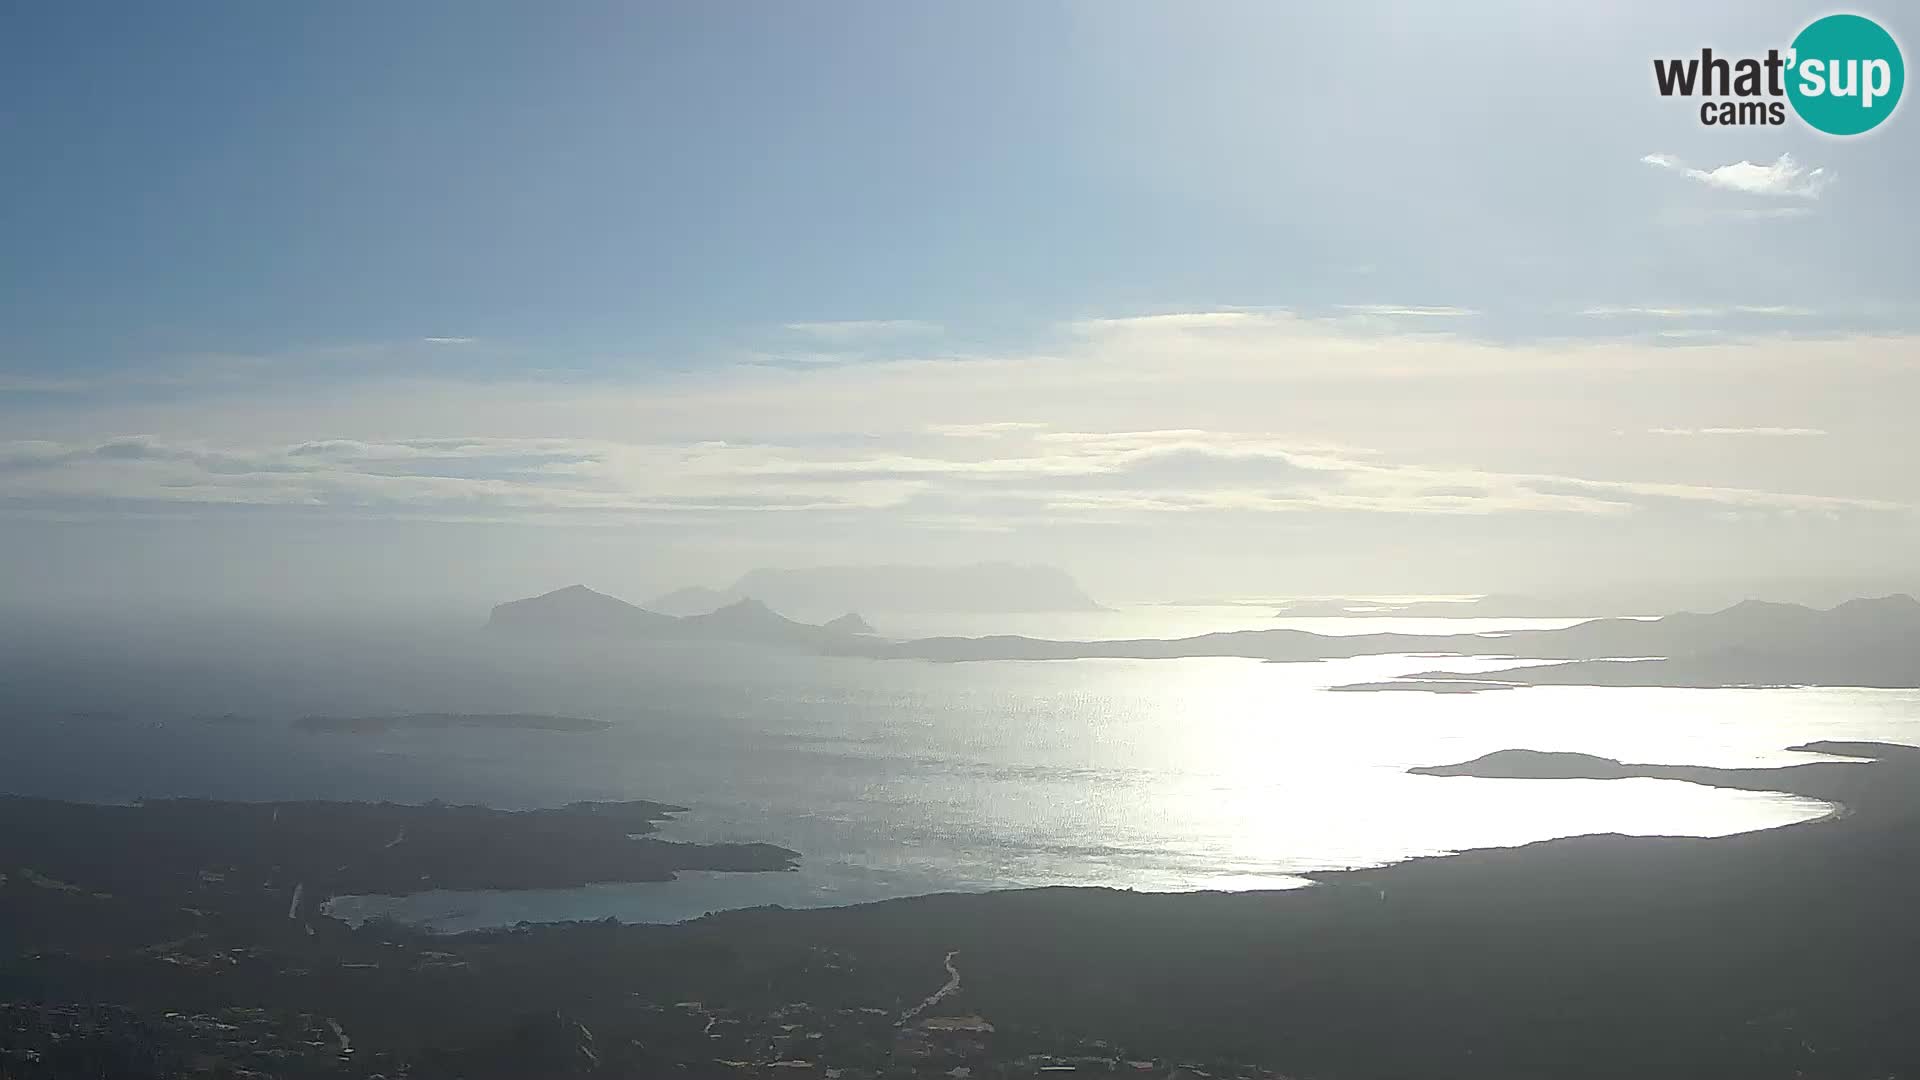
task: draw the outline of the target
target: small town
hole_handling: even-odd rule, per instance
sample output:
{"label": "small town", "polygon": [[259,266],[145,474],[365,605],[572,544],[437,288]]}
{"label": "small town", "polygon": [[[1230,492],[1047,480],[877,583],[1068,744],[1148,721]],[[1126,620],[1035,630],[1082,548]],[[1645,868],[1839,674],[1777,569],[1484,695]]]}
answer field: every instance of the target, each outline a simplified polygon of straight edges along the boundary
{"label": "small town", "polygon": [[531,1015],[494,1043],[453,1052],[404,1056],[390,1052],[358,1053],[337,1021],[309,1014],[237,1006],[210,1013],[147,1015],[116,1005],[0,1003],[0,1079],[198,1077],[232,1080],[289,1080],[324,1077],[340,1080],[422,1080],[463,1077],[675,1077],[767,1080],[818,1077],[828,1080],[945,1080],[1053,1076],[1147,1080],[1293,1080],[1282,1073],[1230,1063],[1193,1063],[1137,1058],[1107,1040],[1049,1040],[1027,1032],[1003,1032],[981,1015],[932,1015],[903,1022],[890,1011],[873,1007],[824,1009],[797,1002],[764,1012],[745,1012],[692,1001],[661,1003],[634,1001],[616,1031],[594,1032],[578,1021],[553,1013]]}

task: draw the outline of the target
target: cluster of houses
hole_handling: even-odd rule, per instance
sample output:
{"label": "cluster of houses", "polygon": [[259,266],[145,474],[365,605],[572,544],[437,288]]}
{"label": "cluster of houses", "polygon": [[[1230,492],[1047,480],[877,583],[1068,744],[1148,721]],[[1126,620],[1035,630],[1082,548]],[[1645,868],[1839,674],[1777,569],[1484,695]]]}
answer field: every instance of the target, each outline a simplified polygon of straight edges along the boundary
{"label": "cluster of houses", "polygon": [[1292,1080],[1279,1073],[1237,1064],[1190,1064],[1135,1057],[1103,1040],[1047,1041],[1044,1053],[1030,1034],[998,1032],[993,1021],[975,1014],[920,1015],[907,1020],[880,1008],[822,1009],[798,1002],[761,1014],[746,1014],[688,1001],[668,1006],[636,1004],[636,1011],[650,1015],[634,1028],[641,1039],[672,1057],[675,1075],[722,1080],[990,1080],[1063,1077],[1078,1080]]}
{"label": "cluster of houses", "polygon": [[226,1008],[213,1013],[168,1012],[155,1017],[114,1005],[0,1002],[0,1075],[15,1080],[76,1076],[122,1076],[137,1080],[149,1077],[216,1076],[237,1080],[354,1075],[353,1052],[345,1033],[329,1020],[304,1013],[281,1013],[255,1008]]}

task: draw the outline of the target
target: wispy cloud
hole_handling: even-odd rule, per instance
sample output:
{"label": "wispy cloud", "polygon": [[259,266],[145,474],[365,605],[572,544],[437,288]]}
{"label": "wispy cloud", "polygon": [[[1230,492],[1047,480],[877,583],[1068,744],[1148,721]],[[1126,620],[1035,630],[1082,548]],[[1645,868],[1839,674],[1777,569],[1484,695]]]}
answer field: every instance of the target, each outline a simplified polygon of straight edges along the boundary
{"label": "wispy cloud", "polygon": [[1835,177],[1824,168],[1807,169],[1789,154],[1784,153],[1770,165],[1763,165],[1744,160],[1710,169],[1694,168],[1671,155],[1655,153],[1642,156],[1642,163],[1678,174],[1715,188],[1760,196],[1816,199]]}
{"label": "wispy cloud", "polygon": [[1341,304],[1338,309],[1358,314],[1391,317],[1446,318],[1474,316],[1480,313],[1475,309],[1451,306],[1397,305],[1390,304]]}
{"label": "wispy cloud", "polygon": [[1756,426],[1752,427],[1712,427],[1690,428],[1666,427],[1649,429],[1650,434],[1666,436],[1745,436],[1768,437],[1803,437],[1824,436],[1829,433],[1823,429],[1807,427]]}
{"label": "wispy cloud", "polygon": [[[129,435],[87,445],[37,441],[0,444],[0,505],[35,507],[78,500],[129,506],[221,506],[298,507],[398,518],[515,520],[566,525],[587,517],[704,516],[758,513],[942,512],[1018,525],[1057,514],[1288,513],[1315,512],[1472,515],[1536,512],[1615,515],[1659,505],[1792,513],[1901,510],[1895,502],[1671,482],[1639,482],[1386,461],[1366,452],[1306,443],[1269,433],[1179,430],[1119,432],[1035,430],[1027,425],[1004,425],[1013,445],[949,452],[899,441],[859,448],[777,443],[647,444],[589,440],[476,438],[375,441],[337,439],[259,446],[216,445]],[[1660,429],[1661,434],[1818,434],[1811,428]]]}
{"label": "wispy cloud", "polygon": [[1018,421],[1000,421],[995,422],[960,424],[932,424],[927,430],[936,434],[957,438],[996,438],[1043,429],[1048,426],[1043,423]]}
{"label": "wispy cloud", "polygon": [[820,341],[836,344],[855,344],[902,337],[940,334],[944,328],[939,324],[920,320],[894,319],[890,320],[856,320],[797,322],[785,324],[786,331]]}
{"label": "wispy cloud", "polygon": [[[398,374],[366,365],[325,365],[328,376],[233,383],[1,409],[0,509],[8,515],[95,508],[174,513],[194,507],[277,507],[361,518],[509,521],[554,524],[671,520],[730,537],[769,537],[780,530],[751,514],[818,515],[827,530],[858,514],[865,537],[890,527],[1045,528],[1062,521],[1167,521],[1172,514],[1434,514],[1849,514],[1886,512],[1920,500],[1906,472],[1881,467],[1905,448],[1899,389],[1919,379],[1912,338],[1778,338],[1704,343],[1681,354],[1634,340],[1491,343],[1376,324],[1266,310],[1201,311],[1080,321],[1039,345],[946,361],[880,354],[861,364],[736,367],[563,378],[500,378],[450,365]],[[1861,427],[1893,432],[1881,458],[1860,460],[1845,488],[1826,493],[1820,473],[1774,455],[1696,455],[1679,474],[1647,444],[1598,436],[1656,430],[1663,436],[1808,435],[1843,406]],[[1863,405],[1820,390],[1864,377],[1891,388]],[[1726,426],[1658,427],[1694,408]],[[1857,451],[1853,440],[1807,445],[1828,460]],[[1621,312],[1721,310],[1645,304]],[[1727,400],[1727,372],[1740,372],[1742,396]],[[1673,314],[1651,316],[1684,331],[1697,325]],[[1783,414],[1808,426],[1764,426]]]}
{"label": "wispy cloud", "polygon": [[1257,325],[1269,319],[1267,313],[1247,310],[1210,310],[1091,318],[1081,319],[1069,324],[1070,329],[1083,333],[1127,332],[1144,330],[1183,331],[1247,327]]}
{"label": "wispy cloud", "polygon": [[1742,305],[1720,306],[1658,305],[1598,305],[1582,309],[1577,313],[1583,316],[1599,318],[1632,317],[1671,319],[1717,318],[1731,314],[1788,317],[1810,316],[1816,313],[1812,309],[1787,305]]}
{"label": "wispy cloud", "polygon": [[1582,309],[1578,314],[1588,317],[1606,318],[1621,317],[1640,317],[1670,319],[1678,319],[1712,317],[1724,314],[1726,309],[1712,307],[1634,305],[1601,305]]}
{"label": "wispy cloud", "polygon": [[474,343],[477,339],[473,337],[430,336],[420,339],[425,343],[435,345],[462,345]]}

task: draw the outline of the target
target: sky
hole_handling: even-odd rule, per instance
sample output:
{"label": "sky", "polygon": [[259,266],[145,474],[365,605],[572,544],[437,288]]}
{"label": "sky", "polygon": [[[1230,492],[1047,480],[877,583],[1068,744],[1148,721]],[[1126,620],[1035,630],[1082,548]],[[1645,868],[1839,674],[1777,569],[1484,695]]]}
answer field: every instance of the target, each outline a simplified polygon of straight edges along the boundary
{"label": "sky", "polygon": [[[1703,127],[1692,105],[1654,92],[1651,59],[1778,48],[1827,8],[1800,4],[810,4],[11,4],[0,23],[0,605],[467,609],[577,581],[632,597],[768,565],[1006,560],[1060,564],[1102,598],[1539,591],[1603,584],[1847,582],[1914,586],[1920,373],[1914,105],[1863,137],[1829,138],[1802,126]],[[1909,14],[1870,10],[1899,38]]]}

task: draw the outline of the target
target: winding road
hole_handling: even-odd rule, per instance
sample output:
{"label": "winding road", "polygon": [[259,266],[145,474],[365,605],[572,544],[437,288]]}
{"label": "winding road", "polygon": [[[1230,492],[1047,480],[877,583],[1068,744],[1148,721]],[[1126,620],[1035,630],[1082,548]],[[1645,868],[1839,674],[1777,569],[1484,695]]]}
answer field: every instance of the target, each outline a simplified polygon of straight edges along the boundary
{"label": "winding road", "polygon": [[959,989],[961,985],[961,975],[954,961],[958,950],[946,952],[943,963],[949,977],[944,985],[902,1016],[899,1022],[903,1026]]}

